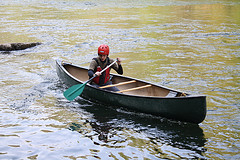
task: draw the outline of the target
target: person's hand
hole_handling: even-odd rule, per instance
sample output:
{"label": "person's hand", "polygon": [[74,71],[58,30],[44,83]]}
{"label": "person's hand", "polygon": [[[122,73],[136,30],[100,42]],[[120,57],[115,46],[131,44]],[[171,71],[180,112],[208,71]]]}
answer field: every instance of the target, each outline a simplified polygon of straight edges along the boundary
{"label": "person's hand", "polygon": [[101,74],[98,70],[94,75],[100,76]]}
{"label": "person's hand", "polygon": [[121,59],[119,58],[117,58],[117,61],[118,65],[121,65]]}

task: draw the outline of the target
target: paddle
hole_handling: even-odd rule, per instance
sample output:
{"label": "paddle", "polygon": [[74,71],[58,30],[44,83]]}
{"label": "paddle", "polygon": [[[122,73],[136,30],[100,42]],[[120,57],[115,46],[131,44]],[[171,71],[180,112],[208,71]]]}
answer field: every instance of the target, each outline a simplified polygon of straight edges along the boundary
{"label": "paddle", "polygon": [[[71,87],[67,89],[64,93],[64,97],[70,101],[74,100],[77,96],[81,95],[81,94],[83,91],[85,87],[85,85],[96,77],[98,76],[96,75],[94,76],[84,83],[82,84],[78,84]],[[118,61],[116,59],[114,62],[109,65],[104,69],[99,73],[103,73],[105,71],[115,63]]]}

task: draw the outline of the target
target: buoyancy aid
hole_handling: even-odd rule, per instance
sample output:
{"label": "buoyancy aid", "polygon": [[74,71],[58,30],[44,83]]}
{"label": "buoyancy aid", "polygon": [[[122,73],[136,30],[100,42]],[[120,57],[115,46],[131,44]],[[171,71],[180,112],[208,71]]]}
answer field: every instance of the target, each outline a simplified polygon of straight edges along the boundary
{"label": "buoyancy aid", "polygon": [[[110,69],[109,67],[106,71],[101,74],[101,76],[98,76],[93,79],[93,82],[99,85],[105,84],[110,78]],[[97,69],[93,72],[97,72],[97,71],[101,72],[106,66],[110,65],[110,61],[108,57],[107,56],[106,62],[107,60],[107,64],[102,68],[100,67],[99,62],[97,58],[92,58],[96,61],[97,65]]]}

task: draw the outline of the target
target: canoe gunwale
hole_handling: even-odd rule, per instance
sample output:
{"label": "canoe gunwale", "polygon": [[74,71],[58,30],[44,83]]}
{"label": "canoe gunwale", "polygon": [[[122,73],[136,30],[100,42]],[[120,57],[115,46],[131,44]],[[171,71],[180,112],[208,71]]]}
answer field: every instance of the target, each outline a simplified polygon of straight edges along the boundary
{"label": "canoe gunwale", "polygon": [[[186,98],[190,98],[203,97],[207,97],[204,95],[192,95],[185,92],[183,92],[166,87],[164,87],[158,84],[146,82],[146,81],[135,78],[129,77],[124,77],[126,76],[111,73],[110,75],[117,76],[115,77],[127,78],[133,80],[137,80],[135,81],[140,82],[148,84],[165,89],[171,91],[179,93],[186,93],[187,95],[188,96],[174,97],[169,97],[151,96],[145,96],[141,95],[125,94],[119,93],[107,90],[106,90],[99,88],[93,86],[88,83],[87,82],[86,86],[93,88],[97,90],[106,92],[121,95],[123,95],[135,97],[154,98],[155,99],[174,99],[181,98],[179,99]],[[64,65],[70,65],[70,66],[78,68],[87,70],[87,68],[85,67],[83,67],[69,63],[58,60],[57,61],[58,65],[62,68],[67,75],[76,81],[82,84],[84,83],[84,82],[78,79],[71,74],[65,69]]]}

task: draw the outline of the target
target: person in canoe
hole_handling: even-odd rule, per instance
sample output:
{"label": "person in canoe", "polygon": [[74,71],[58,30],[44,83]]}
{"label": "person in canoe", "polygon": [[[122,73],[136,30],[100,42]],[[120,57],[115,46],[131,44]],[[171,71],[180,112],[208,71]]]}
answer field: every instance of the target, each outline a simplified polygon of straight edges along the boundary
{"label": "person in canoe", "polygon": [[[121,65],[121,61],[120,58],[117,58],[117,63],[114,64],[110,67],[104,72],[102,74],[100,73],[101,71],[102,70],[109,65],[115,61],[109,57],[109,46],[104,44],[103,44],[98,47],[98,57],[92,59],[89,66],[88,73],[89,78],[93,77],[93,76],[97,75],[97,77],[95,77],[91,83],[93,85],[97,87],[103,86],[110,85],[112,84],[110,74],[111,67],[112,68],[119,74],[123,74],[123,69]],[[120,90],[116,87],[110,87],[105,89],[114,91],[118,91]]]}

